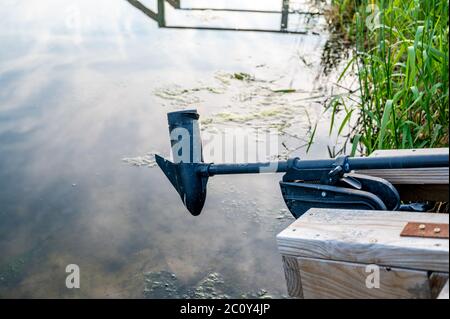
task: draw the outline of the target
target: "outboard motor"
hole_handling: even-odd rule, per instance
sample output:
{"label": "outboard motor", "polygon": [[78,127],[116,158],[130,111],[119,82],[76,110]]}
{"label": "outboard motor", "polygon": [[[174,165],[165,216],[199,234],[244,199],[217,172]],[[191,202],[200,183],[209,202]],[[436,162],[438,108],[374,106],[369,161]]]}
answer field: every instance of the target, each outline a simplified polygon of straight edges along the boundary
{"label": "outboard motor", "polygon": [[402,207],[399,194],[394,186],[389,182],[381,178],[352,173],[356,170],[387,169],[396,169],[426,167],[449,167],[449,155],[442,154],[375,157],[354,157],[342,156],[334,159],[304,160],[293,158],[286,161],[255,163],[231,164],[216,164],[203,162],[201,137],[198,123],[199,115],[195,110],[188,110],[168,113],[168,119],[173,161],[173,163],[155,154],[157,163],[177,191],[184,204],[191,214],[195,216],[200,214],[206,199],[206,187],[209,176],[228,174],[273,173],[285,173],[280,183],[281,191],[286,204],[293,216],[297,219],[310,208],[328,208],[382,210],[398,210]]}

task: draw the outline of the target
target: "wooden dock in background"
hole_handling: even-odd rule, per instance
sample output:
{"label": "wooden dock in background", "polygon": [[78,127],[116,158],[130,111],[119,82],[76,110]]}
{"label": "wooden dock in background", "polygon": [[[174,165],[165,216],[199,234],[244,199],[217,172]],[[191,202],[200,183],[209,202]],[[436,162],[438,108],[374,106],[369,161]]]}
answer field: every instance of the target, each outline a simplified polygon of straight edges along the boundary
{"label": "wooden dock in background", "polygon": [[[410,237],[400,236],[407,222],[432,223],[449,224],[449,214],[375,211],[311,209],[277,236],[278,247],[282,256],[288,292],[291,297],[304,298],[437,298],[448,297],[449,248],[449,239]],[[379,272],[379,288],[368,286],[367,280],[376,267]]]}

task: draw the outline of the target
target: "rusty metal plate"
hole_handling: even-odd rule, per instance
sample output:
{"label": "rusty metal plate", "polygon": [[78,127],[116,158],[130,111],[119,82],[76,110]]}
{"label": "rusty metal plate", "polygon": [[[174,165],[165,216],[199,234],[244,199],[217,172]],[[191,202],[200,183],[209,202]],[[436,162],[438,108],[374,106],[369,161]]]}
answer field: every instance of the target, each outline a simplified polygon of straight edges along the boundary
{"label": "rusty metal plate", "polygon": [[437,223],[410,222],[408,222],[402,231],[400,236],[407,237],[413,237],[434,238],[449,239],[449,224]]}

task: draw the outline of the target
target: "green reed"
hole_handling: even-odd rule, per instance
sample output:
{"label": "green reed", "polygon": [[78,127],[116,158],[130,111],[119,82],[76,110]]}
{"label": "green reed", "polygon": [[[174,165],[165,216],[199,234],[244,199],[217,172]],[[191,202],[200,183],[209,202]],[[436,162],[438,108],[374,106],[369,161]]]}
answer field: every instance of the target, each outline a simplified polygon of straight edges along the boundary
{"label": "green reed", "polygon": [[[338,80],[355,71],[359,82],[359,90],[335,97],[330,105],[335,113],[343,104],[346,115],[342,123],[338,123],[341,131],[343,126],[352,123],[352,154],[359,148],[362,153],[368,154],[377,149],[419,148],[448,146],[449,136],[449,91],[448,14],[449,4],[448,0],[334,0],[331,23],[339,23],[341,32],[354,43],[354,54]],[[349,120],[356,115],[357,119],[353,121]]]}

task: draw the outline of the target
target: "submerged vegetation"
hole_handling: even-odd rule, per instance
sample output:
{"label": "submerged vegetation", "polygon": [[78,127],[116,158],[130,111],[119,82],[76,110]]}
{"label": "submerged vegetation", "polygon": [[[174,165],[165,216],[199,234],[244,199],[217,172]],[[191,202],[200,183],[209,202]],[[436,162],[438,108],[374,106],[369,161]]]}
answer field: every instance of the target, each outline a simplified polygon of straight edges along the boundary
{"label": "submerged vegetation", "polygon": [[340,32],[345,39],[352,42],[354,49],[353,55],[340,76],[338,82],[351,73],[357,75],[359,86],[355,89],[349,89],[347,94],[334,96],[328,106],[335,113],[341,110],[347,112],[341,123],[331,123],[341,128],[351,122],[352,155],[358,149],[363,153],[368,154],[377,149],[418,148],[448,146],[449,134],[449,86],[448,69],[449,65],[448,40],[448,14],[449,4],[448,0],[332,0],[332,9],[328,13],[328,20],[334,32]]}
{"label": "submerged vegetation", "polygon": [[166,271],[150,272],[144,274],[145,281],[144,290],[144,294],[145,298],[154,299],[180,298],[189,299],[228,299],[232,298],[249,299],[271,299],[274,297],[265,290],[263,288],[256,292],[242,293],[232,285],[226,283],[223,277],[218,273],[213,272],[208,274],[193,285],[187,285],[177,278],[176,274]]}

